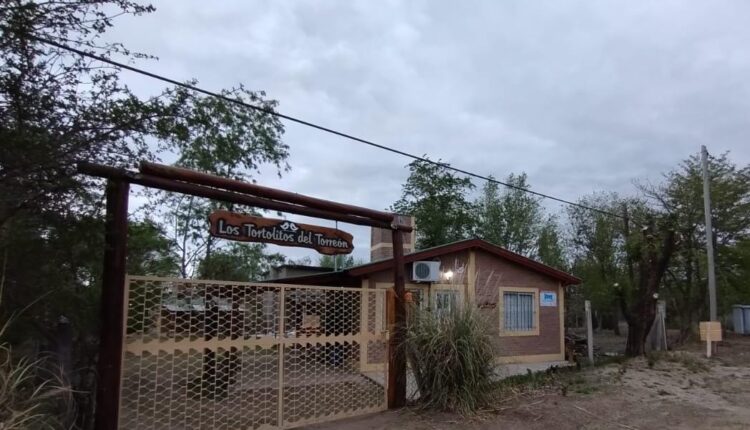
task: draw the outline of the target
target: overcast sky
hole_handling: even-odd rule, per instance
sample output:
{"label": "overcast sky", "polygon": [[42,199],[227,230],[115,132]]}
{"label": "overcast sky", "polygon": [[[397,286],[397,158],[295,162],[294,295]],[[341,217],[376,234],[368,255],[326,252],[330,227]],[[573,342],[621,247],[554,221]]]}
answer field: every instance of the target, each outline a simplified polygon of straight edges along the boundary
{"label": "overcast sky", "polygon": [[[512,172],[526,171],[535,190],[574,200],[597,189],[631,193],[633,178],[655,179],[705,144],[714,153],[731,151],[733,161],[747,165],[750,157],[750,1],[506,1],[500,2],[352,1],[322,2],[236,1],[155,1],[157,11],[149,16],[120,18],[108,37],[131,49],[160,57],[158,61],[139,60],[135,65],[179,80],[198,79],[203,87],[216,90],[241,83],[252,90],[264,90],[280,103],[279,111],[416,154],[423,154],[478,173],[503,177]],[[399,197],[409,159],[287,122],[284,140],[290,147],[292,170],[279,180],[272,169],[257,178],[260,184],[383,210]],[[154,94],[164,85],[124,71],[123,80],[140,94]],[[369,230],[344,224],[339,227],[355,234],[355,257],[369,257]],[[315,253],[293,248],[275,248],[294,258]],[[334,225],[331,221],[313,220],[319,225]]]}

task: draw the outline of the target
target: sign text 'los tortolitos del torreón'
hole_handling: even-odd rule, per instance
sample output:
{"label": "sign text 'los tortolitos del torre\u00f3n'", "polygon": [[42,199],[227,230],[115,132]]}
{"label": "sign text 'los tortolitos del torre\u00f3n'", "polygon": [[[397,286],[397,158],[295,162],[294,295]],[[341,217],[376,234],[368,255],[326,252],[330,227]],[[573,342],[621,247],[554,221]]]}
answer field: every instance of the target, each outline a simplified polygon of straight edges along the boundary
{"label": "sign text 'los tortolitos del torre\u00f3n'", "polygon": [[351,234],[336,229],[297,223],[285,220],[267,218],[225,211],[216,211],[209,215],[210,225],[210,232],[212,236],[238,241],[271,243],[279,245],[312,248],[323,254],[347,254],[353,251],[353,238]]}

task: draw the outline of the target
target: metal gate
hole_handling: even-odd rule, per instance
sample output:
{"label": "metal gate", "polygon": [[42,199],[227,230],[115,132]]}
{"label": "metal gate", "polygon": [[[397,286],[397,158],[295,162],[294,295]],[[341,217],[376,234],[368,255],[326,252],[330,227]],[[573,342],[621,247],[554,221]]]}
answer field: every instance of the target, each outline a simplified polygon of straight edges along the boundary
{"label": "metal gate", "polygon": [[286,428],[378,411],[386,409],[387,335],[384,324],[384,290],[177,279],[129,276],[126,280],[127,303],[122,366],[119,427],[125,429],[185,429]]}

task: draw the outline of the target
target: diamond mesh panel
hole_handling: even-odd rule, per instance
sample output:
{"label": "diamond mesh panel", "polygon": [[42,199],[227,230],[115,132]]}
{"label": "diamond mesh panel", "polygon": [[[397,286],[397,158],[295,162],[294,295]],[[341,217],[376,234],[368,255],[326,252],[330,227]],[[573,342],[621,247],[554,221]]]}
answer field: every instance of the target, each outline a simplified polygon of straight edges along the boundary
{"label": "diamond mesh panel", "polygon": [[384,291],[345,288],[214,282],[129,276],[120,409],[120,428],[162,429],[209,428],[213,429],[258,428],[282,428],[382,410],[386,408],[386,337],[384,333]]}

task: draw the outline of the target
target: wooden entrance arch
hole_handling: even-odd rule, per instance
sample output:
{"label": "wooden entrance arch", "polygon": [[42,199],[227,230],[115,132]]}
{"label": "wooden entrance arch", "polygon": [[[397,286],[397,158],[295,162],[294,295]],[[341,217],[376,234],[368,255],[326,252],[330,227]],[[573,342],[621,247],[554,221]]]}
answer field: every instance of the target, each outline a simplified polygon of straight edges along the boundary
{"label": "wooden entrance arch", "polygon": [[402,348],[392,347],[402,342],[405,328],[405,283],[402,234],[411,232],[412,228],[404,223],[400,215],[321,199],[207,174],[192,170],[142,161],[139,172],[97,164],[83,163],[77,167],[80,173],[107,179],[104,265],[101,306],[101,331],[99,352],[95,423],[96,429],[116,429],[118,424],[119,402],[123,351],[127,240],[129,190],[131,184],[207,198],[237,204],[374,227],[391,229],[394,255],[395,330],[390,339],[388,374],[388,408],[404,406],[406,399],[406,361]]}

